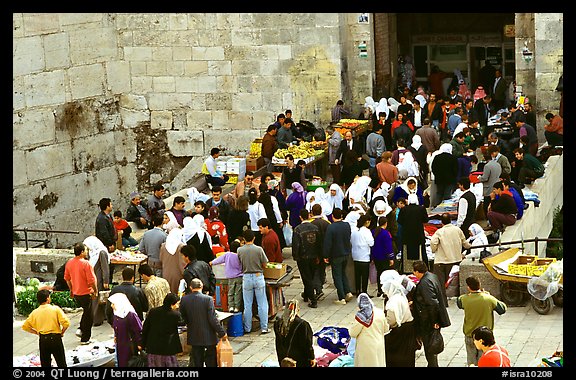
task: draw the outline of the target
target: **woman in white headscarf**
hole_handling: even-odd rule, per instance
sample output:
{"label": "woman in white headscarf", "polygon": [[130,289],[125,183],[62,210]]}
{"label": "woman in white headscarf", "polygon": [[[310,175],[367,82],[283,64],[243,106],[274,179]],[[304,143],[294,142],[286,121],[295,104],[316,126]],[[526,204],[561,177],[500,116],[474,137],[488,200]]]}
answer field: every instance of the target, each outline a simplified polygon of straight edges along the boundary
{"label": "woman in white headscarf", "polygon": [[378,102],[375,110],[377,118],[379,117],[380,112],[382,112],[386,113],[386,117],[388,117],[390,111],[388,106],[388,102],[386,98],[381,98],[379,102]]}
{"label": "woman in white headscarf", "polygon": [[426,241],[424,228],[424,224],[428,222],[428,215],[425,207],[418,204],[418,198],[416,194],[409,194],[406,206],[400,209],[397,222],[402,226],[402,273],[412,273],[413,263],[418,260],[423,260],[428,266],[428,259],[425,244]]}
{"label": "woman in white headscarf", "polygon": [[363,176],[357,178],[350,186],[345,193],[345,197],[347,197],[349,202],[349,206],[355,203],[369,203],[372,197],[372,194],[367,194],[369,188],[370,182],[373,180],[368,176]]}
{"label": "woman in white headscarf", "polygon": [[481,252],[488,248],[473,248],[476,246],[485,245],[489,245],[488,239],[483,228],[477,223],[472,223],[469,228],[470,233],[470,237],[467,239],[469,243],[471,243],[472,248],[470,249],[470,253],[466,255],[466,258],[472,258],[479,259]]}
{"label": "woman in white headscarf", "polygon": [[394,189],[394,195],[393,193],[392,203],[396,203],[399,198],[403,198],[407,199],[410,194],[416,194],[418,198],[418,204],[423,205],[424,203],[423,194],[423,190],[419,185],[416,176],[410,176],[401,184]]}
{"label": "woman in white headscarf", "polygon": [[183,229],[183,241],[188,245],[193,246],[196,250],[197,259],[208,263],[214,259],[215,257],[212,250],[212,243],[210,235],[204,226],[205,226],[204,218],[199,213],[193,217],[185,217],[183,221],[184,226]]}
{"label": "woman in white headscarf", "polygon": [[421,135],[414,135],[412,138],[412,143],[408,148],[412,153],[415,159],[418,164],[419,174],[417,177],[420,186],[424,189],[428,187],[427,184],[428,169],[427,158],[429,152],[425,145],[422,144]]}
{"label": "woman in white headscarf", "polygon": [[[88,251],[88,261],[94,269],[94,274],[96,275],[98,291],[109,290],[110,272],[110,260],[107,247],[96,236],[92,235],[87,237],[83,242]],[[100,304],[97,297],[92,300],[93,320],[93,326],[101,326],[105,319],[105,304]]]}
{"label": "woman in white headscarf", "polygon": [[306,201],[305,208],[310,212],[311,212],[312,206],[317,203],[315,197],[315,192],[314,192],[311,191],[306,193]]}
{"label": "woman in white headscarf", "polygon": [[178,287],[181,279],[183,279],[183,271],[185,264],[182,255],[180,254],[180,250],[185,244],[183,241],[183,230],[180,228],[173,228],[168,234],[165,242],[160,245],[160,258],[162,265],[162,277],[166,279],[170,286],[170,291],[173,293],[178,294]]}
{"label": "woman in white headscarf", "polygon": [[439,154],[446,153],[452,154],[452,145],[448,143],[442,143],[439,149],[433,152],[429,155],[427,159],[429,166],[429,171],[431,182],[429,190],[430,202],[430,207],[434,207],[438,205],[443,199],[439,199],[438,192],[438,187],[436,183],[436,179],[432,168],[434,160]]}
{"label": "woman in white headscarf", "polygon": [[343,210],[343,201],[345,197],[344,193],[339,185],[334,183],[329,186],[329,191],[326,197],[325,202],[322,203],[322,207],[324,215],[326,215],[331,222],[331,215],[334,208],[338,208]]}
{"label": "woman in white headscarf", "polygon": [[162,227],[166,233],[169,233],[172,229],[176,228],[180,228],[180,226],[175,217],[172,211],[166,211],[164,214],[164,222],[162,226]]}
{"label": "woman in white headscarf", "polygon": [[350,329],[350,336],[356,339],[356,344],[354,358],[354,367],[386,367],[386,354],[384,337],[389,331],[389,327],[384,312],[381,308],[375,306],[373,302],[366,293],[362,293],[357,297],[358,309],[355,315],[353,326]]}
{"label": "woman in white headscarf", "polygon": [[[408,299],[406,295],[408,291],[402,284],[403,277],[395,270],[385,270],[380,276],[381,289],[386,299],[385,308],[387,321],[390,327],[390,333],[385,336],[386,356],[386,367],[415,367],[415,353],[418,347],[416,330],[413,316],[411,312]],[[407,284],[415,285],[408,279]]]}
{"label": "woman in white headscarf", "polygon": [[388,109],[396,114],[397,112],[398,107],[400,104],[400,102],[393,97],[389,97],[391,98],[388,98]]}
{"label": "woman in white headscarf", "polygon": [[116,292],[108,298],[110,302],[113,312],[113,318],[112,325],[114,332],[114,339],[116,346],[116,362],[119,367],[127,367],[129,359],[138,351],[142,349],[141,335],[142,331],[142,323],[135,310],[125,294],[121,292]]}

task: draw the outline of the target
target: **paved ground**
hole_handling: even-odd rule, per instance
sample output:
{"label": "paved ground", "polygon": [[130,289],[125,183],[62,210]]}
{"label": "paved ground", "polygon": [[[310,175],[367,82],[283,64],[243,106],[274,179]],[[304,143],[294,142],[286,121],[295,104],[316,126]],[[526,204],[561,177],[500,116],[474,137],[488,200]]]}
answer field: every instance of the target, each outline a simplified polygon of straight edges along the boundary
{"label": "paved ground", "polygon": [[[514,367],[534,367],[542,357],[550,356],[557,350],[563,350],[563,309],[555,306],[548,315],[540,315],[528,304],[520,307],[509,307],[507,313],[501,316],[495,314],[495,333],[497,342],[508,349]],[[302,301],[300,315],[311,324],[313,331],[317,331],[326,326],[350,327],[353,321],[357,303],[353,301],[345,305],[335,305],[332,301],[336,299],[336,291],[332,283],[330,271],[328,269],[325,290],[326,297],[320,301],[317,309],[310,308]],[[259,331],[242,336],[230,338],[234,351],[234,367],[257,367],[266,362],[277,362],[274,343],[274,332],[262,336]],[[445,343],[445,351],[439,355],[439,363],[441,367],[465,367],[466,357],[462,328],[464,313],[455,306],[455,300],[450,299],[448,309],[452,325],[442,330]],[[13,326],[13,356],[25,355],[38,352],[37,337],[21,330],[23,317],[16,316]],[[295,269],[295,276],[290,285],[284,288],[285,300],[289,300],[295,297],[299,299],[303,288],[296,266],[290,255],[290,249],[286,248],[284,252],[285,261]],[[67,350],[78,346],[79,340],[74,334],[75,328],[79,323],[81,313],[70,313],[72,326],[65,335],[64,343]],[[109,340],[113,332],[111,327],[106,323],[101,326],[93,328],[93,339],[100,341]],[[423,367],[427,364],[422,350],[417,352],[416,367]],[[373,294],[377,291],[375,285],[370,285],[368,293]],[[188,357],[182,356],[179,363],[186,365]],[[374,298],[377,305],[382,306],[378,299]]]}

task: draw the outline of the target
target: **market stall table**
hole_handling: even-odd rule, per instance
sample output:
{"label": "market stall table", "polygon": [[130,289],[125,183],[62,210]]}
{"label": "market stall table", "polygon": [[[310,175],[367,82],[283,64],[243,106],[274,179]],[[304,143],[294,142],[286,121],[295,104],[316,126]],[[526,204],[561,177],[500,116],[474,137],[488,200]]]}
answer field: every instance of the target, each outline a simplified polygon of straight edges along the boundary
{"label": "market stall table", "polygon": [[[136,251],[122,251],[118,250],[110,254],[110,265],[114,266],[133,265],[135,274],[139,272],[137,267],[146,263],[147,263],[148,259],[147,255],[140,253]],[[139,286],[142,286],[142,279],[139,275]]]}
{"label": "market stall table", "polygon": [[[68,367],[98,367],[103,366],[115,360],[115,344],[113,339],[101,342],[94,342],[88,345],[75,347],[76,348],[65,351],[66,362]],[[28,355],[13,357],[13,367],[40,367],[40,359],[39,354],[30,354]],[[52,356],[52,366],[57,367],[56,362]]]}
{"label": "market stall table", "polygon": [[277,279],[265,279],[266,285],[266,294],[268,299],[269,309],[268,315],[270,319],[274,319],[277,313],[282,310],[282,309],[286,303],[283,288],[289,286],[294,275],[292,271],[286,273],[281,277]]}

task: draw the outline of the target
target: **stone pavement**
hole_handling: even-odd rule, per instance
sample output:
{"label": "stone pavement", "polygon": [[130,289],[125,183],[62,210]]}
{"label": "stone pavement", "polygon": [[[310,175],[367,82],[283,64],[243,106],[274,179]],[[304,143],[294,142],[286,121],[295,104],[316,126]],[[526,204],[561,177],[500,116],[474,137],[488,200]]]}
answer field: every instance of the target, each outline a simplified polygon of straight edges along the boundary
{"label": "stone pavement", "polygon": [[[549,314],[543,315],[536,313],[528,302],[524,307],[510,307],[504,315],[495,315],[495,333],[496,341],[508,349],[513,367],[534,367],[542,357],[551,356],[556,350],[563,351],[563,308],[554,306]],[[351,327],[357,307],[355,300],[343,305],[337,305],[332,302],[337,298],[329,269],[327,269],[327,283],[324,290],[325,296],[316,309],[309,308],[300,296],[303,286],[296,266],[290,255],[290,248],[285,248],[283,253],[287,264],[294,268],[295,274],[290,286],[283,288],[286,301],[295,298],[299,299],[301,307],[300,315],[310,323],[314,333],[325,326]],[[273,332],[263,335],[258,331],[238,337],[229,337],[234,351],[234,367],[258,367],[264,362],[277,362]],[[450,299],[448,309],[452,325],[442,330],[446,348],[439,356],[439,366],[444,367],[464,367],[466,363],[466,355],[462,330],[464,312],[455,306],[455,299]],[[24,318],[16,315],[13,325],[13,356],[25,355],[38,352],[37,336],[24,332],[21,328]],[[71,320],[71,327],[65,335],[64,344],[66,349],[76,348],[80,341],[74,334],[82,312],[68,314]],[[102,326],[93,327],[92,339],[103,341],[111,339],[114,330],[105,322]],[[426,367],[427,363],[422,350],[417,352],[416,367]],[[376,291],[376,285],[369,285],[369,292],[372,296]],[[179,362],[184,366],[187,362],[187,356],[181,356]],[[376,305],[382,307],[381,299],[373,298]]]}

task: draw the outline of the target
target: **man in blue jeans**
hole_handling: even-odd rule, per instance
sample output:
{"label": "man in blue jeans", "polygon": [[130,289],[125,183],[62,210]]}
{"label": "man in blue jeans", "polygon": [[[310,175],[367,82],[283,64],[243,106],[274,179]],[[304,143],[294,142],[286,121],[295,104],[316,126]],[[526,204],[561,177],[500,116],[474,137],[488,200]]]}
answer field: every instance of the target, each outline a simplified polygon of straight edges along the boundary
{"label": "man in blue jeans", "polygon": [[261,247],[254,244],[255,235],[253,231],[249,229],[243,232],[243,236],[245,240],[245,244],[236,250],[242,266],[243,278],[242,285],[244,309],[243,316],[243,325],[245,333],[250,333],[252,329],[252,306],[255,295],[256,299],[260,323],[261,333],[265,334],[269,333],[268,324],[268,315],[269,307],[266,292],[266,285],[263,273],[264,268],[268,262],[267,257]]}
{"label": "man in blue jeans", "polygon": [[334,208],[332,214],[333,222],[327,227],[324,239],[324,245],[323,250],[324,262],[331,265],[332,273],[334,284],[337,290],[338,298],[334,303],[344,305],[353,298],[346,273],[346,267],[347,261],[352,249],[351,244],[351,228],[349,224],[343,221],[343,211],[339,208]]}

